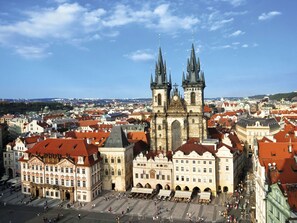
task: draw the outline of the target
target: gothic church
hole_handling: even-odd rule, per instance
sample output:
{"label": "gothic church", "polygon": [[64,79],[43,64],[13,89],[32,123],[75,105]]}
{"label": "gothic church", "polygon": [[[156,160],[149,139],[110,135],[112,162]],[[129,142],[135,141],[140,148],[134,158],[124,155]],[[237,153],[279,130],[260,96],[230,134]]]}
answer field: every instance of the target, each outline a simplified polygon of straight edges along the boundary
{"label": "gothic church", "polygon": [[171,74],[168,81],[165,61],[163,61],[161,49],[159,49],[158,61],[156,63],[154,81],[152,75],[150,85],[152,92],[152,108],[151,131],[151,150],[173,151],[175,150],[190,139],[198,139],[201,141],[207,138],[207,121],[203,114],[204,100],[204,92],[205,84],[204,73],[200,69],[199,57],[197,61],[193,44],[192,46],[191,55],[187,62],[187,73],[182,75],[182,85],[184,93],[184,97],[182,97],[175,84],[172,92]]}

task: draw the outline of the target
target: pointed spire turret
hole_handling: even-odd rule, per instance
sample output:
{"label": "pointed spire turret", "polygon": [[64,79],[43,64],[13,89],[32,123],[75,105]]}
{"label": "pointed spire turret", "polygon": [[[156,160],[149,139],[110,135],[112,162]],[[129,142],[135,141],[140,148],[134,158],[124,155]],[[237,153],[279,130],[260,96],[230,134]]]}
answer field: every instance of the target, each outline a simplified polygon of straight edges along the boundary
{"label": "pointed spire turret", "polygon": [[[198,56],[196,61],[196,57],[194,45],[193,43],[192,45],[190,57],[187,61],[187,70],[186,74],[187,75],[183,74],[183,87],[190,85],[198,85],[202,84],[202,86],[205,85],[201,83],[204,83],[204,74],[200,72],[200,60]],[[200,76],[203,75],[203,77]]]}
{"label": "pointed spire turret", "polygon": [[168,83],[166,64],[165,60],[163,60],[162,52],[161,48],[159,48],[158,57],[158,59],[155,66],[155,78],[151,83],[151,89],[156,88],[154,87],[161,88],[168,88],[170,91],[171,89],[171,83],[170,79]]}

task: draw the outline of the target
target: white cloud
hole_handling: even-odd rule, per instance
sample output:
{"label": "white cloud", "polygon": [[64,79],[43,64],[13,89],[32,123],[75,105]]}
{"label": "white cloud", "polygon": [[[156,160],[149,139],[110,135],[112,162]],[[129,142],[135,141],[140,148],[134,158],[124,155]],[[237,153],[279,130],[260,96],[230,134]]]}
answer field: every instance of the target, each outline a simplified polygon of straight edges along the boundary
{"label": "white cloud", "polygon": [[222,0],[223,2],[227,2],[233,6],[236,7],[241,5],[245,3],[245,0]]}
{"label": "white cloud", "polygon": [[19,55],[25,58],[30,59],[38,59],[46,57],[52,55],[52,53],[51,52],[47,52],[46,50],[48,46],[15,46],[15,52]]}
{"label": "white cloud", "polygon": [[229,37],[237,37],[237,36],[245,34],[246,33],[240,30],[238,30],[234,32],[229,35]]}
{"label": "white cloud", "polygon": [[243,44],[242,47],[244,48],[248,48],[250,46],[247,44]]}
{"label": "white cloud", "polygon": [[199,19],[193,16],[180,17],[172,14],[172,13],[169,9],[169,4],[163,4],[158,6],[152,10],[146,7],[139,10],[134,10],[128,6],[121,5],[117,5],[115,8],[114,13],[103,21],[103,25],[109,27],[114,27],[126,25],[131,23],[135,23],[144,24],[145,27],[155,29],[159,31],[166,32],[173,32],[179,29],[183,29],[187,30],[192,29],[193,26],[199,23]]}
{"label": "white cloud", "polygon": [[[49,8],[40,8],[29,11],[24,11],[22,16],[18,17],[23,19],[12,23],[4,22],[0,25],[0,43],[10,48],[17,50],[14,46],[17,44],[25,46],[29,42],[33,41],[39,44],[50,43],[49,47],[53,44],[63,42],[69,43],[77,46],[86,42],[106,38],[113,38],[119,35],[118,27],[122,27],[131,24],[139,24],[146,28],[153,29],[159,32],[165,32],[173,34],[178,30],[189,30],[199,23],[199,19],[194,16],[190,15],[183,16],[177,15],[176,11],[170,9],[170,4],[162,4],[152,8],[148,4],[140,6],[140,8],[134,8],[120,4],[115,5],[115,7],[108,9],[99,8],[91,9],[86,6],[83,6],[77,3],[64,3],[64,0],[57,0],[58,6]],[[27,55],[21,52],[29,51],[31,46],[29,44],[27,49],[23,48],[16,52],[20,55]]]}
{"label": "white cloud", "polygon": [[234,21],[234,18],[227,16],[219,11],[218,10],[214,10],[209,14],[203,14],[201,17],[202,21],[202,25],[201,27],[210,31],[215,31],[223,28]]}
{"label": "white cloud", "polygon": [[232,11],[228,12],[225,12],[224,15],[229,16],[237,16],[244,15],[248,13],[248,11]]}
{"label": "white cloud", "polygon": [[258,18],[260,21],[267,20],[279,15],[283,14],[282,13],[277,11],[273,11],[266,13],[262,13]]}
{"label": "white cloud", "polygon": [[234,19],[232,18],[228,19],[225,19],[216,21],[212,23],[209,29],[211,30],[209,31],[214,31],[219,29],[223,27],[227,24],[233,22]]}
{"label": "white cloud", "polygon": [[154,60],[154,56],[151,52],[150,54],[147,50],[138,50],[136,51],[131,53],[127,55],[124,56],[134,61],[143,61]]}

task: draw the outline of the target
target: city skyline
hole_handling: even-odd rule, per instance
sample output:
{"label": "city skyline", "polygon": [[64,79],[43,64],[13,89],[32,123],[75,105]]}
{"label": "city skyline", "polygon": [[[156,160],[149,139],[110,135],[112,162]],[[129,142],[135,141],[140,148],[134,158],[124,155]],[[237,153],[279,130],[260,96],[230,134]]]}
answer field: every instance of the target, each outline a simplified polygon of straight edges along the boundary
{"label": "city skyline", "polygon": [[151,92],[149,87],[151,74],[153,74],[158,54],[158,47],[162,48],[163,57],[166,61],[167,70],[172,76],[172,82],[178,84],[181,91],[182,73],[186,71],[186,64],[189,57],[192,43],[200,60],[202,69],[205,73],[206,85],[205,98],[236,96],[242,97],[260,94],[269,94],[296,91],[293,80],[297,73],[297,66],[295,60],[297,55],[296,32],[293,26],[296,16],[294,11],[297,3],[291,0],[284,4],[278,1],[219,0],[179,1],[113,1],[101,0],[93,1],[49,0],[37,3],[31,0],[18,1],[0,2],[0,50],[2,74],[0,93],[0,98],[151,98]]}

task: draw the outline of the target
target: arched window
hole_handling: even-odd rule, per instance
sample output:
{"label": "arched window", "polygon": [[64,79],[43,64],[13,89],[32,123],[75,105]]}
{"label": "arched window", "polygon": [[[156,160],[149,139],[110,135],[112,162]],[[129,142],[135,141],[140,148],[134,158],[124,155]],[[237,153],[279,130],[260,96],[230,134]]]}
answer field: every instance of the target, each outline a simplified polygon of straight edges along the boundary
{"label": "arched window", "polygon": [[195,93],[193,92],[191,92],[191,104],[195,104]]}
{"label": "arched window", "polygon": [[162,99],[161,94],[158,94],[158,105],[161,105],[162,103]]}
{"label": "arched window", "polygon": [[114,169],[112,167],[111,171],[111,175],[114,175]]}
{"label": "arched window", "polygon": [[118,170],[118,174],[120,177],[121,173],[121,170],[119,168]]}
{"label": "arched window", "polygon": [[117,160],[118,163],[121,163],[121,159],[119,157]]}
{"label": "arched window", "polygon": [[114,163],[114,158],[111,158],[111,163]]}
{"label": "arched window", "polygon": [[161,130],[161,125],[158,125],[158,130]]}

